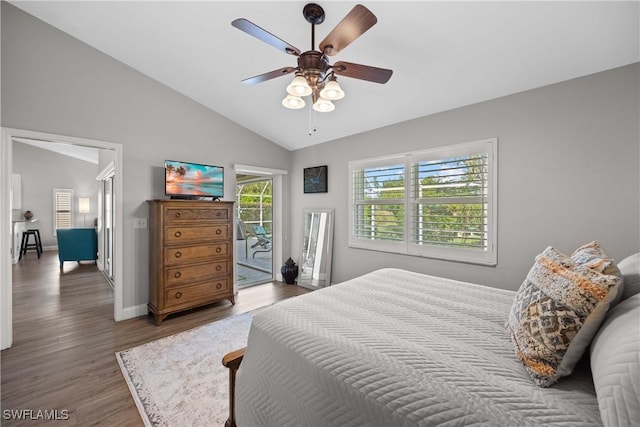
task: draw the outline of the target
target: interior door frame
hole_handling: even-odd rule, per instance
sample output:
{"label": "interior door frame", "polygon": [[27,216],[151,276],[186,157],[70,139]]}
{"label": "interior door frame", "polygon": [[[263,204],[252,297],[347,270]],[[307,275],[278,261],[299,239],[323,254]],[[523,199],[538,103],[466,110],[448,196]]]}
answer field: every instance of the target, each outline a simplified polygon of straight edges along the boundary
{"label": "interior door frame", "polygon": [[114,247],[119,248],[114,255],[115,261],[114,292],[114,317],[116,321],[123,320],[124,305],[123,290],[123,225],[123,205],[122,201],[123,189],[123,145],[117,143],[87,139],[13,128],[1,127],[0,168],[0,317],[0,349],[8,348],[12,345],[13,339],[12,308],[12,277],[11,254],[11,211],[10,190],[13,167],[13,138],[24,138],[86,146],[102,149],[110,149],[115,151],[114,165],[115,169],[115,178],[114,196],[116,205],[114,221],[115,235]]}

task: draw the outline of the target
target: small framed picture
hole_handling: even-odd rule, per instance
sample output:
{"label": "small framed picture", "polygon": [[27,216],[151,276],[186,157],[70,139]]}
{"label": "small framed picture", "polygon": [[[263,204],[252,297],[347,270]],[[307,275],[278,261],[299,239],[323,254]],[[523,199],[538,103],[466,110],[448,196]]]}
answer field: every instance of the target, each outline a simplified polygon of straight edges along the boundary
{"label": "small framed picture", "polygon": [[304,169],[304,193],[324,193],[328,192],[327,177],[327,165],[307,168]]}

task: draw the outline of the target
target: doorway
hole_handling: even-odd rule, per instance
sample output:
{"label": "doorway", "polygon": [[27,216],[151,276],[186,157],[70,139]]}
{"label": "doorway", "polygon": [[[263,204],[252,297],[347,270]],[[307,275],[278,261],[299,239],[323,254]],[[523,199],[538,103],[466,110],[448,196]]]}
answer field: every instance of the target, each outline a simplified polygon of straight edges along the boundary
{"label": "doorway", "polygon": [[[0,349],[11,347],[13,340],[13,326],[12,317],[13,313],[11,253],[12,217],[11,185],[13,165],[13,140],[22,138],[42,141],[60,145],[65,144],[113,151],[114,176],[113,189],[115,205],[113,211],[113,220],[114,226],[113,243],[116,248],[122,248],[123,236],[122,224],[123,210],[119,198],[123,190],[122,175],[123,153],[121,144],[86,139],[11,128],[2,128],[2,145],[0,153],[0,237],[4,243],[0,245],[0,314]],[[113,279],[114,299],[113,316],[116,321],[124,319],[123,282],[123,254],[121,250],[113,252]]]}
{"label": "doorway", "polygon": [[273,255],[273,181],[272,177],[257,176],[237,173],[236,178],[236,202],[235,206],[237,227],[236,264],[236,282],[240,289],[274,280]]}

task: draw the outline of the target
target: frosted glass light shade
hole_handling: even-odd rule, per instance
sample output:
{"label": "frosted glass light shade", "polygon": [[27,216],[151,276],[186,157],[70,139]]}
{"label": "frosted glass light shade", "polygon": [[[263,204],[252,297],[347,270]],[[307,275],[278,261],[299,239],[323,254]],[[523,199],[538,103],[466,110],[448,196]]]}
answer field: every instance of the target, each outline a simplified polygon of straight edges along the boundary
{"label": "frosted glass light shade", "polygon": [[79,213],[85,214],[90,213],[90,199],[88,198],[79,198],[78,201],[78,205]]}
{"label": "frosted glass light shade", "polygon": [[338,100],[342,99],[345,95],[344,91],[341,88],[337,81],[331,79],[325,86],[319,94],[324,98],[330,100]]}
{"label": "frosted glass light shade", "polygon": [[312,93],[312,89],[305,78],[301,76],[296,76],[287,88],[287,92],[292,95],[300,97],[309,95]]}
{"label": "frosted glass light shade", "polygon": [[322,97],[321,97],[313,104],[313,109],[319,112],[330,112],[334,110],[335,109],[335,105],[329,100]]}
{"label": "frosted glass light shade", "polygon": [[305,103],[303,99],[298,96],[294,96],[294,95],[289,94],[283,99],[282,104],[283,106],[290,109],[300,109],[304,107]]}

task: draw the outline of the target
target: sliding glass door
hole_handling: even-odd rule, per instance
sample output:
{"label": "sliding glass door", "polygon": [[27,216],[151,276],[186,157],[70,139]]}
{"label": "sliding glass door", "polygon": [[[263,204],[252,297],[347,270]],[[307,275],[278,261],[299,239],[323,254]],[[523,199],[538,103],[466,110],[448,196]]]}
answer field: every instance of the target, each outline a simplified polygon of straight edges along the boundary
{"label": "sliding glass door", "polygon": [[114,229],[113,225],[114,211],[114,184],[113,186],[114,174],[106,176],[101,182],[102,188],[102,228],[103,230],[101,247],[103,256],[102,259],[105,276],[112,282],[114,275],[114,267],[113,263],[114,257]]}
{"label": "sliding glass door", "polygon": [[237,225],[236,236],[237,240],[236,267],[236,281],[239,288],[245,287],[274,280],[273,263],[273,179],[269,177],[261,177],[240,174],[236,175],[236,211]]}

